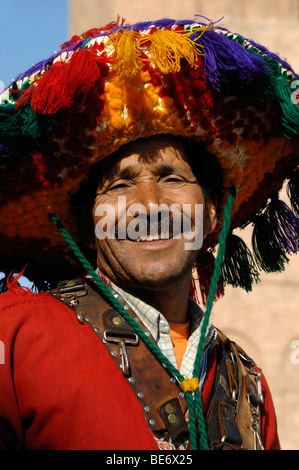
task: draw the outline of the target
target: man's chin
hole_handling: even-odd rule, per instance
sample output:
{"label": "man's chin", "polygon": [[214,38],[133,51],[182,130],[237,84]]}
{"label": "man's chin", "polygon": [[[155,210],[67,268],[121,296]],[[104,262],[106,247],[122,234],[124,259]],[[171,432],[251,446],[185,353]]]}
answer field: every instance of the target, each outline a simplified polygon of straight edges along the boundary
{"label": "man's chin", "polygon": [[[129,281],[125,283],[128,288],[142,290],[150,290],[157,291],[166,289],[171,287],[182,282],[188,278],[191,277],[192,267],[188,266],[183,270],[173,271],[169,272],[169,267],[168,265],[168,269],[162,270],[160,266],[160,268],[151,270],[149,269],[137,272],[136,272],[131,276]],[[124,285],[123,280],[122,283]]]}

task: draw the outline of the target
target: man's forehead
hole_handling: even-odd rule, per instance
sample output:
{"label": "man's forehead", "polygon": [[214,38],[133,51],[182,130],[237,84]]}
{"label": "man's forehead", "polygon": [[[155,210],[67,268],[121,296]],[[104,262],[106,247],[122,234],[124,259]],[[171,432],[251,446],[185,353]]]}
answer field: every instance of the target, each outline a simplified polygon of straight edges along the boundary
{"label": "man's forehead", "polygon": [[131,142],[121,147],[115,154],[121,156],[127,156],[134,153],[139,154],[145,156],[153,156],[157,153],[161,153],[164,150],[170,147],[184,153],[184,147],[183,142],[180,137],[176,136],[166,135],[156,135],[146,138],[142,138]]}
{"label": "man's forehead", "polygon": [[117,173],[131,167],[132,165],[136,166],[155,165],[157,168],[166,170],[179,161],[184,161],[188,162],[183,143],[178,138],[170,136],[154,136],[156,137],[142,139],[132,142],[122,147],[109,157],[105,163],[106,174],[111,173]]}

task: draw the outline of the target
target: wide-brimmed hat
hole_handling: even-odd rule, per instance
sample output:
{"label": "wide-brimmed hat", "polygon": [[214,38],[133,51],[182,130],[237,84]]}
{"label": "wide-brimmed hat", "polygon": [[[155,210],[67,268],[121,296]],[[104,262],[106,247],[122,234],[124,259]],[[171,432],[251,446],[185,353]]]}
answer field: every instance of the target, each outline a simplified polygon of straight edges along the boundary
{"label": "wide-brimmed hat", "polygon": [[[298,161],[299,108],[297,104],[297,76],[287,63],[261,46],[204,19],[198,22],[164,19],[131,25],[111,23],[105,27],[88,31],[61,46],[61,50],[17,77],[1,95],[0,116],[0,269],[7,273],[13,270],[21,271],[28,262],[26,273],[29,278],[54,282],[64,277],[76,276],[81,269],[62,237],[49,218],[49,214],[55,214],[76,240],[77,222],[69,202],[95,164],[129,142],[158,134],[178,135],[203,142],[210,153],[215,154],[223,170],[224,192],[220,214],[224,208],[230,189],[235,186],[236,195],[231,214],[231,229],[253,224],[253,254],[233,233],[227,239],[227,251],[222,273],[222,281],[248,288],[260,270],[268,271],[282,270],[288,255],[298,251]],[[217,244],[217,235],[221,227],[221,216],[218,228],[205,244],[201,254],[198,272],[209,271],[213,249]],[[278,193],[285,180],[289,180],[290,207],[278,198]]]}

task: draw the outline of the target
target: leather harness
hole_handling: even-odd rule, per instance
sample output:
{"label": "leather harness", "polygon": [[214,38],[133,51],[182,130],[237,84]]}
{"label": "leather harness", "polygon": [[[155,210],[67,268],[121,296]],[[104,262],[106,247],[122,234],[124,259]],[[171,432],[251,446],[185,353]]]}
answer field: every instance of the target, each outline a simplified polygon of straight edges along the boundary
{"label": "leather harness", "polygon": [[[189,433],[188,425],[185,419],[187,404],[184,394],[177,381],[153,355],[135,333],[133,329],[102,297],[99,290],[92,280],[79,278],[71,281],[61,281],[55,289],[51,290],[50,294],[74,310],[80,323],[88,324],[104,344],[135,394],[144,411],[147,422],[152,432],[174,440],[178,438],[187,440]],[[217,371],[211,400],[206,419],[210,449],[221,450],[263,449],[260,433],[260,407],[262,400],[260,377],[261,371],[255,372],[255,363],[236,344],[232,342],[220,330],[216,340],[217,354]],[[116,291],[110,288],[114,295],[154,343],[154,339],[135,313]]]}

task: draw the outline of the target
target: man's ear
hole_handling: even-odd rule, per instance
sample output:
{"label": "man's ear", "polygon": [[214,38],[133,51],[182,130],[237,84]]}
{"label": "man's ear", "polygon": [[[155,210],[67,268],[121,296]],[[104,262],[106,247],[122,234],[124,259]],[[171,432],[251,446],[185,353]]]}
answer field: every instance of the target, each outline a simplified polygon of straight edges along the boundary
{"label": "man's ear", "polygon": [[205,237],[210,234],[213,233],[216,228],[217,224],[217,206],[218,204],[217,195],[214,191],[210,190],[207,190],[206,193],[205,211],[204,218],[204,237]]}

